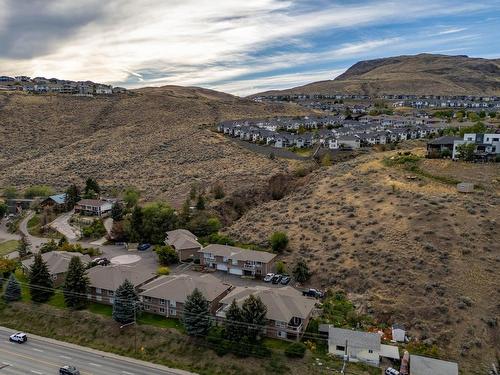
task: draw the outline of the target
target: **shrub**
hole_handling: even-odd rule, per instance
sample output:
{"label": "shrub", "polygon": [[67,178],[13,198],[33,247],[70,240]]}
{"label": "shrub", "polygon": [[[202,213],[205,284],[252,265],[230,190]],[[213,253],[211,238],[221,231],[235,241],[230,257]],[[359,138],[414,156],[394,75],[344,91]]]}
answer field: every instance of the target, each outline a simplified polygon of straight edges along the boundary
{"label": "shrub", "polygon": [[290,344],[285,350],[285,355],[290,358],[303,358],[305,354],[306,348],[305,344],[298,342],[297,342]]}
{"label": "shrub", "polygon": [[274,232],[271,236],[269,242],[270,240],[270,244],[273,251],[276,252],[280,253],[287,247],[289,240],[286,233],[282,232]]}
{"label": "shrub", "polygon": [[107,232],[102,220],[100,219],[93,221],[89,226],[82,228],[82,233],[83,237],[88,238],[93,238],[95,239],[103,237]]}
{"label": "shrub", "polygon": [[158,256],[158,259],[161,265],[165,266],[177,263],[179,261],[179,257],[177,253],[172,247],[167,245],[161,246],[162,245],[158,245],[156,246],[155,246],[154,250]]}
{"label": "shrub", "polygon": [[280,274],[282,274],[286,273],[286,267],[283,261],[280,261],[276,262],[276,272]]}
{"label": "shrub", "polygon": [[24,195],[25,198],[30,199],[36,197],[46,197],[51,195],[54,194],[54,190],[50,187],[45,185],[33,185],[25,190]]}
{"label": "shrub", "polygon": [[157,268],[157,275],[169,275],[170,273],[170,269],[168,267],[164,266]]}
{"label": "shrub", "polygon": [[223,187],[220,183],[218,183],[213,187],[212,191],[215,199],[220,199],[224,198],[225,194]]}
{"label": "shrub", "polygon": [[235,241],[233,240],[229,237],[225,235],[218,233],[212,233],[204,239],[206,243],[213,244],[219,244],[233,246],[235,245]]}

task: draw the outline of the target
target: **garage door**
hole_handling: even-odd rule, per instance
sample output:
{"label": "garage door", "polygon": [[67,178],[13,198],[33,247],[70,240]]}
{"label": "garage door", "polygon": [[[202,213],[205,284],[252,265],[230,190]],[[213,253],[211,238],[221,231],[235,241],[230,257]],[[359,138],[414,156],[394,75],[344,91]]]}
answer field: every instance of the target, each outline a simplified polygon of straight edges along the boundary
{"label": "garage door", "polygon": [[217,270],[226,271],[228,270],[228,268],[226,264],[217,264],[216,268]]}
{"label": "garage door", "polygon": [[239,275],[243,275],[243,270],[241,269],[235,268],[231,268],[229,272],[231,273],[229,274]]}

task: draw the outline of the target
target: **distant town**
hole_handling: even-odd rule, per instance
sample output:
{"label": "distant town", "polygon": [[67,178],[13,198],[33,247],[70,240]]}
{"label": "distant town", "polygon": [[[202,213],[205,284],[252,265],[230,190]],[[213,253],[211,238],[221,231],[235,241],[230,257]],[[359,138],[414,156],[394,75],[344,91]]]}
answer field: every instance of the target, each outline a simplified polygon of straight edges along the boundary
{"label": "distant town", "polygon": [[126,89],[122,87],[114,87],[110,85],[88,81],[74,81],[55,78],[36,77],[32,78],[28,76],[17,76],[13,77],[5,76],[0,76],[0,91],[21,91],[39,94],[49,93],[79,95],[83,96],[104,95],[108,95],[120,93],[125,93]]}

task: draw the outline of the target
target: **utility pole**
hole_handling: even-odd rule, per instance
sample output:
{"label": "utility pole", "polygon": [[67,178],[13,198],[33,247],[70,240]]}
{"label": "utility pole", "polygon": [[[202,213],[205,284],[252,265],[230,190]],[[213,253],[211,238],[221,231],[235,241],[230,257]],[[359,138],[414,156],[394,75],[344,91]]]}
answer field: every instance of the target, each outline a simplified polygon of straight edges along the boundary
{"label": "utility pole", "polygon": [[137,303],[135,300],[133,303],[133,307],[134,317],[133,321],[120,326],[120,329],[124,328],[128,326],[134,325],[134,353],[137,353]]}
{"label": "utility pole", "polygon": [[347,339],[346,339],[344,355],[343,361],[343,365],[340,373],[343,375],[347,374],[345,373],[348,360],[348,343]]}

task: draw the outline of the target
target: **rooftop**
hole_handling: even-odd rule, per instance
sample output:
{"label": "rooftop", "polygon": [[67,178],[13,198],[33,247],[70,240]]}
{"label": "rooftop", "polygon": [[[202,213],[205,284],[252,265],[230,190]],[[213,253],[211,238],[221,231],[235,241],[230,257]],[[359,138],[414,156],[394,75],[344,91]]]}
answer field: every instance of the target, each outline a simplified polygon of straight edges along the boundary
{"label": "rooftop", "polygon": [[269,253],[269,252],[244,249],[232,246],[215,244],[211,244],[198,251],[201,253],[209,253],[215,256],[221,256],[236,260],[247,261],[258,261],[263,263],[267,263],[273,260],[276,256],[276,254]]}

